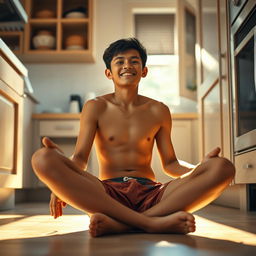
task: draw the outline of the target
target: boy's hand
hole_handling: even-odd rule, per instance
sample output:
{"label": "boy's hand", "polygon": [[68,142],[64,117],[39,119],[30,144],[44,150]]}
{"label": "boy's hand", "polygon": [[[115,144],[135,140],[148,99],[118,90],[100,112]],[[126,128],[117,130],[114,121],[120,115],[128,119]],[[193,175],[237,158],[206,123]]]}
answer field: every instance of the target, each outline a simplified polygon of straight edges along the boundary
{"label": "boy's hand", "polygon": [[51,216],[53,216],[55,219],[63,215],[62,209],[64,207],[66,207],[66,203],[61,200],[53,193],[51,193],[51,196],[49,205]]}
{"label": "boy's hand", "polygon": [[215,148],[206,155],[202,161],[202,163],[207,161],[211,158],[215,157],[219,157],[219,154],[221,150],[219,147],[217,147]]}

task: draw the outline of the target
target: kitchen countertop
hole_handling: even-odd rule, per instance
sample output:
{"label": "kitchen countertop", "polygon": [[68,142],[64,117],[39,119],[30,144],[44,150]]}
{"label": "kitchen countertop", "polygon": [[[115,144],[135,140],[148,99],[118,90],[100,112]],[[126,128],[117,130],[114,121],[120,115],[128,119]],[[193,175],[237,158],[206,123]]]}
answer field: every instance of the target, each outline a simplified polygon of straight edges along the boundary
{"label": "kitchen countertop", "polygon": [[[33,119],[40,120],[79,120],[81,115],[80,113],[34,113],[32,116]],[[173,113],[172,115],[172,119],[179,120],[184,119],[188,119],[188,120],[192,119],[196,119],[198,118],[198,114],[196,113]]]}

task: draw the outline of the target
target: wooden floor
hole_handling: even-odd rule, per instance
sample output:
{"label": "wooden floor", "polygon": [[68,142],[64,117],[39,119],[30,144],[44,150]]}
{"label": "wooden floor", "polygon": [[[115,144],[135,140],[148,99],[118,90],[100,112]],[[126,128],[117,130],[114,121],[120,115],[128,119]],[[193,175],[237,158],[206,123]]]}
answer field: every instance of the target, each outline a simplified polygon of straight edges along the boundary
{"label": "wooden floor", "polygon": [[67,255],[76,256],[83,255],[104,256],[108,255],[117,256],[138,256],[156,256],[175,255],[196,256],[228,255],[237,256],[235,255],[251,256],[256,255],[256,213],[243,213],[238,210],[220,207],[211,205],[196,213],[197,231],[191,235],[153,234],[138,234],[116,235],[97,238],[91,238],[87,231],[89,220],[88,216],[69,207],[65,211],[65,215],[61,218],[55,220],[48,215],[48,208],[47,204],[22,204],[17,206],[15,210],[0,212],[0,255],[17,256],[54,256],[59,255],[63,256]]}

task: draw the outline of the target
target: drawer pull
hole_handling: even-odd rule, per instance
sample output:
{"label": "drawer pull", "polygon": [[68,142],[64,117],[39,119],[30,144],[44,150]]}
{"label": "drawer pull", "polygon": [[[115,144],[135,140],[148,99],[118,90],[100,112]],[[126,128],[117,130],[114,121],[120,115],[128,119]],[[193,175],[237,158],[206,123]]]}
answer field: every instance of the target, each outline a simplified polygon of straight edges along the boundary
{"label": "drawer pull", "polygon": [[74,126],[62,126],[58,125],[60,126],[55,126],[55,130],[64,131],[64,130],[67,131],[72,131],[74,128]]}
{"label": "drawer pull", "polygon": [[253,168],[253,165],[248,163],[244,165],[244,169],[249,169]]}

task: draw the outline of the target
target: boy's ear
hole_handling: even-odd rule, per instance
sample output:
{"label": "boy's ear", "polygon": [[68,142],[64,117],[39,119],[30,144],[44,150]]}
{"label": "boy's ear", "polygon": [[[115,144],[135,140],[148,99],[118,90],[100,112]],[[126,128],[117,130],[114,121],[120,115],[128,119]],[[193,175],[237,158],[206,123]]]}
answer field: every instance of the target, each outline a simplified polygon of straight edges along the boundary
{"label": "boy's ear", "polygon": [[105,74],[107,78],[111,80],[112,78],[112,73],[110,69],[105,69]]}
{"label": "boy's ear", "polygon": [[149,69],[145,66],[142,71],[142,76],[143,78],[147,76],[148,70]]}

